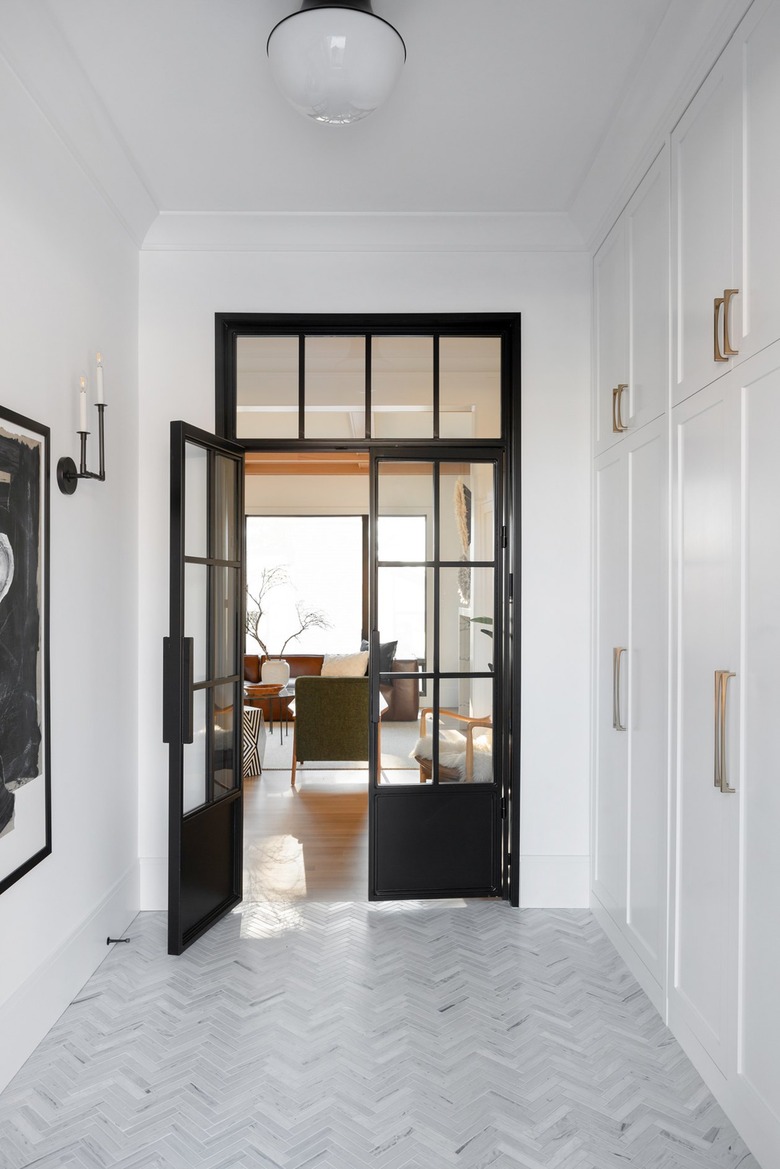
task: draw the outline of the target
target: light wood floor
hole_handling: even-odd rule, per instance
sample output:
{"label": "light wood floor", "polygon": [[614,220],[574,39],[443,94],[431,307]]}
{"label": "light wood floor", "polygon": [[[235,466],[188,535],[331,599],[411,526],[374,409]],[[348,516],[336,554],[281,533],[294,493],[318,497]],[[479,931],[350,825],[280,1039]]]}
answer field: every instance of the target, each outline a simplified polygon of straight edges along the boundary
{"label": "light wood floor", "polygon": [[296,788],[291,787],[289,770],[265,770],[262,776],[244,782],[244,897],[246,901],[289,900],[312,900],[328,902],[366,901],[368,880],[367,799],[368,772],[363,770],[336,771],[307,769],[299,774]]}

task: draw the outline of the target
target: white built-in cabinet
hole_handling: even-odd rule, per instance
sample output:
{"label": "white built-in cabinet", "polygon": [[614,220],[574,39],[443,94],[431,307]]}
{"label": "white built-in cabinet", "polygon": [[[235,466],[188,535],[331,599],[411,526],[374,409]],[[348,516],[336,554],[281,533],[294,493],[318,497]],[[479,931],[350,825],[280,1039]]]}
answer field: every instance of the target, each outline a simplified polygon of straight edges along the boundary
{"label": "white built-in cabinet", "polygon": [[780,1169],[780,517],[780,0],[756,0],[669,137],[669,153],[661,153],[594,259],[594,536],[592,890],[594,911],[765,1169]]}
{"label": "white built-in cabinet", "polygon": [[625,221],[621,218],[614,227],[594,259],[594,387],[594,416],[595,448],[598,453],[614,444],[620,436],[618,410],[622,407],[621,396],[627,384],[629,359],[628,268]]}
{"label": "white built-in cabinet", "polygon": [[743,365],[730,392],[739,393],[743,458],[743,527],[740,565],[744,582],[740,663],[739,718],[742,728],[741,754],[734,773],[741,809],[738,960],[736,1085],[738,1098],[752,1111],[757,1103],[775,1152],[775,1163],[780,1165],[780,1009],[777,1002],[780,965],[780,848],[777,841],[780,822],[780,556],[780,462],[777,455],[780,432],[780,344],[774,344]]}
{"label": "white built-in cabinet", "polygon": [[596,454],[606,450],[630,429],[637,429],[666,411],[668,394],[669,328],[669,173],[668,152],[665,146],[594,259],[594,386],[594,422]]}
{"label": "white built-in cabinet", "polygon": [[594,694],[593,891],[601,909],[640,962],[651,981],[656,1005],[662,1004],[665,984],[667,875],[668,557],[669,242],[669,153],[664,149],[655,161],[594,262],[595,389],[594,416],[596,461],[594,471],[595,554]]}
{"label": "white built-in cabinet", "polygon": [[731,367],[780,338],[780,284],[776,278],[780,253],[780,154],[776,142],[780,115],[780,9],[774,0],[757,0],[672,133],[672,208],[677,240],[673,272],[676,347],[672,386],[675,405],[728,371]]}
{"label": "white built-in cabinet", "polygon": [[624,444],[618,444],[599,458],[596,464],[594,485],[596,609],[594,631],[596,716],[594,726],[595,776],[594,788],[593,887],[601,902],[618,922],[624,919],[626,910],[627,796],[628,742],[623,720],[627,717],[627,684],[623,670],[628,641],[628,528],[626,451]]}
{"label": "white built-in cabinet", "polygon": [[738,398],[730,393],[726,378],[689,397],[673,414],[673,456],[676,511],[674,594],[675,598],[676,765],[673,900],[675,936],[669,994],[671,1023],[684,1023],[723,1074],[734,1058],[739,812],[736,778],[739,752],[737,708],[740,688],[739,649],[740,446]]}
{"label": "white built-in cabinet", "polygon": [[596,574],[595,675],[593,887],[595,896],[651,978],[655,1005],[662,1003],[666,952],[667,730],[668,482],[668,441],[666,417],[662,417],[631,433],[595,461]]}
{"label": "white built-in cabinet", "polygon": [[780,344],[775,342],[675,409],[673,417],[676,512],[676,738],[674,781],[675,829],[672,922],[674,941],[669,997],[669,1022],[705,1074],[710,1064],[724,1102],[767,1169],[780,1164],[780,1010],[777,991],[780,962],[780,679],[778,668],[780,645]]}

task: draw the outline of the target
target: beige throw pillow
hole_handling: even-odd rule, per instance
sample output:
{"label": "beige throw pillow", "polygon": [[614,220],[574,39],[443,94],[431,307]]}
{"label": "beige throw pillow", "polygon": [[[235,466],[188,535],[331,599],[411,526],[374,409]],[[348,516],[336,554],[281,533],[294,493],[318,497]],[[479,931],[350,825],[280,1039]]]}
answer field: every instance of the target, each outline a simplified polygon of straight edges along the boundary
{"label": "beige throw pillow", "polygon": [[323,676],[354,677],[361,677],[365,675],[369,656],[367,651],[348,654],[325,654],[321,674]]}

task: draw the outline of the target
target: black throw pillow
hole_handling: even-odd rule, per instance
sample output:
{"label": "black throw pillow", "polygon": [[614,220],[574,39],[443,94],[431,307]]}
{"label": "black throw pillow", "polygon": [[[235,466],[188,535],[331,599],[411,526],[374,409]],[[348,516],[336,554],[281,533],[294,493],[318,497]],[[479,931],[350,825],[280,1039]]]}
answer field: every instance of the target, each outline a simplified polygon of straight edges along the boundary
{"label": "black throw pillow", "polygon": [[[379,650],[379,667],[380,673],[388,673],[392,671],[392,667],[398,645],[397,640],[390,642],[380,643]],[[364,639],[361,643],[361,651],[365,651],[369,650],[369,642]],[[368,673],[368,666],[365,672]]]}

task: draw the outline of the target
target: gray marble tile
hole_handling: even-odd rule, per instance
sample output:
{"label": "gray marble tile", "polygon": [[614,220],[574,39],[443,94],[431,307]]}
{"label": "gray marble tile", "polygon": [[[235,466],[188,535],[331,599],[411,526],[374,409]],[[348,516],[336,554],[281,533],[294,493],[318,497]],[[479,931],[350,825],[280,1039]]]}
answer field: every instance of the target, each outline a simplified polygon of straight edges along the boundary
{"label": "gray marble tile", "polygon": [[738,1169],[759,1168],[589,913],[582,911],[514,911],[499,903],[340,904],[281,899],[244,904],[178,959],[165,954],[165,914],[140,914],[129,931],[131,945],[116,947],[0,1098],[0,1165],[5,1169],[240,1169],[484,1169]]}

